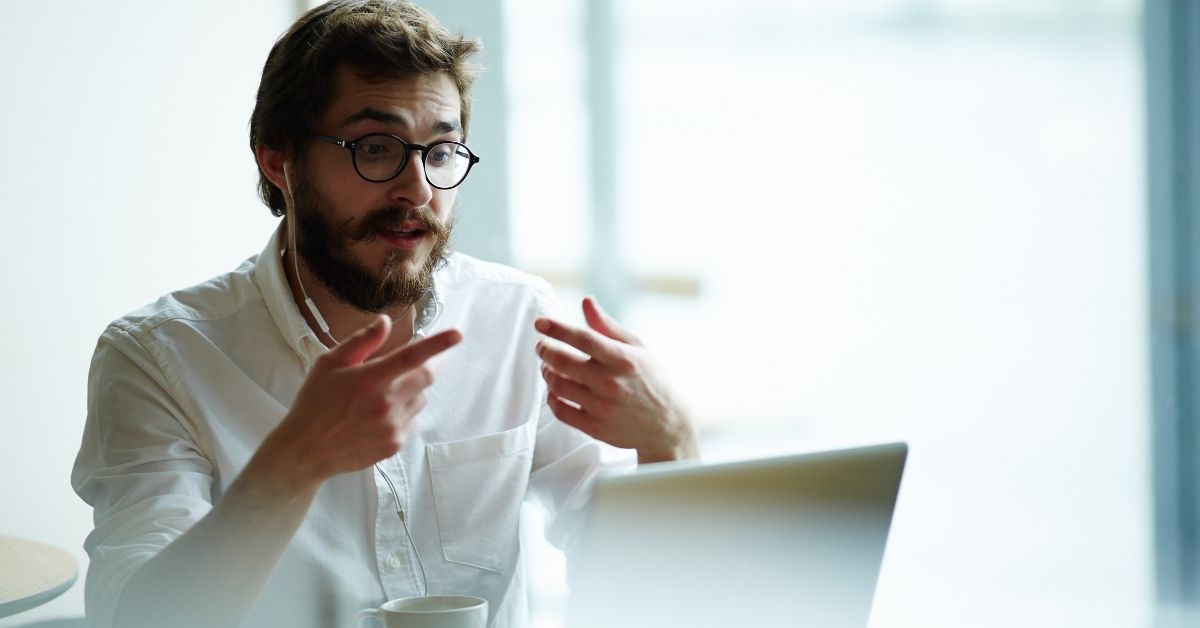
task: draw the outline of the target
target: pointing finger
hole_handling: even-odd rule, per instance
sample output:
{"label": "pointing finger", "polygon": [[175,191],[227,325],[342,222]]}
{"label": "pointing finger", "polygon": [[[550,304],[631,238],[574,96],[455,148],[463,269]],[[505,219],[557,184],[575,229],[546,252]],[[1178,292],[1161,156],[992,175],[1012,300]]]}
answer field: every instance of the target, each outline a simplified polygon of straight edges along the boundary
{"label": "pointing finger", "polygon": [[327,353],[325,360],[341,366],[357,365],[363,362],[382,346],[389,335],[392,327],[390,318],[386,315],[382,315],[343,341]]}
{"label": "pointing finger", "polygon": [[416,367],[421,365],[434,356],[458,344],[462,339],[462,334],[457,330],[451,329],[417,341],[395,350],[390,353],[375,359],[371,363],[371,369],[382,378],[394,378]]}

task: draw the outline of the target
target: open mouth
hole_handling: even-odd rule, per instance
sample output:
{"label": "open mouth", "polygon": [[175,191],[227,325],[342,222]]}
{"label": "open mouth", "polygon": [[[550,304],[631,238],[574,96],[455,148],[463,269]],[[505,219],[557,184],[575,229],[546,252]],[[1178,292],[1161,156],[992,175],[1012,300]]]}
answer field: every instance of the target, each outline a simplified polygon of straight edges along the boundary
{"label": "open mouth", "polygon": [[399,248],[410,249],[416,247],[424,238],[428,231],[421,228],[412,228],[414,229],[392,230],[382,230],[380,233],[381,238],[390,244]]}

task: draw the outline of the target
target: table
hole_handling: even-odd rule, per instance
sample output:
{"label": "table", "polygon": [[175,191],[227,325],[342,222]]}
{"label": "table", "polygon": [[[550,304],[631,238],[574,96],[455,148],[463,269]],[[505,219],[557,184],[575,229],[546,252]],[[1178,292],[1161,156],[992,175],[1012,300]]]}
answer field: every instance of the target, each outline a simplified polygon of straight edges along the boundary
{"label": "table", "polygon": [[14,537],[0,535],[0,618],[30,609],[49,601],[69,589],[76,580],[79,567],[74,557],[62,550],[42,543]]}

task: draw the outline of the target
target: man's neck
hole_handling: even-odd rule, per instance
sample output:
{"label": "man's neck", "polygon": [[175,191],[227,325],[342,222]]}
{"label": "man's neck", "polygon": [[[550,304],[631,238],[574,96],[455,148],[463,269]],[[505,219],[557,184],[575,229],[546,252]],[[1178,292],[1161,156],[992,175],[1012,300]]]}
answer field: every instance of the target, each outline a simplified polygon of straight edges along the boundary
{"label": "man's neck", "polygon": [[[315,277],[301,259],[299,265],[293,258],[294,251],[288,248],[283,256],[284,271],[293,299],[309,327],[326,346],[331,348],[338,343],[374,321],[378,314],[362,311],[337,299],[322,281]],[[393,324],[391,336],[376,354],[387,353],[408,343],[413,335],[415,324],[415,306],[404,304],[385,311],[392,319]],[[329,328],[329,332],[324,332],[316,317],[305,303],[305,293],[314,304]],[[303,291],[297,281],[297,275],[303,284]]]}

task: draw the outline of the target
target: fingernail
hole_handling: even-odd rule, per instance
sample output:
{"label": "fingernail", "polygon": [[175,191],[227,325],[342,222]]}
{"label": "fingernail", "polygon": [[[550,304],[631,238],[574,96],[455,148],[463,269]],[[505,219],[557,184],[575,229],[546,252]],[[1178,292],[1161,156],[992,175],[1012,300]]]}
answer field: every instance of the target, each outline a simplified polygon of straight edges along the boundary
{"label": "fingernail", "polygon": [[539,356],[543,353],[544,346],[543,342],[540,341],[536,343],[535,347],[535,351]]}

